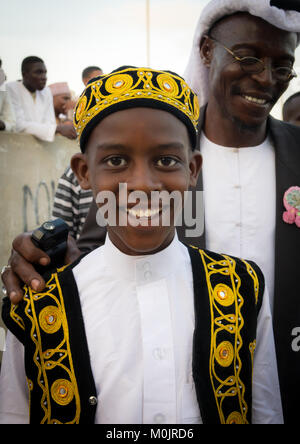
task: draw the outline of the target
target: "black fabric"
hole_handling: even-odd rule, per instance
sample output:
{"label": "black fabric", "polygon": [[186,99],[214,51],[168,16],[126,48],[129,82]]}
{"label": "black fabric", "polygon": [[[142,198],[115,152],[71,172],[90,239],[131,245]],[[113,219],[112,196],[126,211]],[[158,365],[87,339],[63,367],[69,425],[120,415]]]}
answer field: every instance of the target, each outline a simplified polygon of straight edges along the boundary
{"label": "black fabric", "polygon": [[274,6],[280,9],[287,10],[296,11],[300,12],[300,1],[298,0],[271,0],[270,5],[270,6]]}
{"label": "black fabric", "polygon": [[[204,424],[220,424],[221,421],[216,402],[216,395],[213,387],[209,364],[211,359],[211,343],[212,339],[209,333],[216,327],[212,323],[210,301],[204,266],[198,250],[188,247],[191,259],[194,282],[195,318],[195,326],[193,348],[193,375],[202,419]],[[241,278],[241,286],[238,291],[244,299],[241,314],[245,323],[241,330],[242,344],[239,354],[241,365],[239,376],[245,385],[245,393],[244,397],[247,407],[247,421],[251,424],[252,404],[252,362],[249,351],[249,346],[256,338],[257,319],[261,306],[265,287],[264,278],[260,270],[254,263],[250,263],[258,276],[259,286],[258,302],[255,304],[253,281],[247,270],[245,263],[237,258],[233,258],[236,262],[236,274]],[[226,396],[222,404],[222,410],[226,421],[232,412],[237,412],[241,409],[239,397],[234,396]],[[215,363],[215,369],[222,380],[226,380],[236,373],[235,365],[240,361],[235,358],[230,367],[222,367]],[[232,287],[232,277],[217,272],[212,274],[209,285],[215,286],[221,283]],[[216,340],[219,344],[224,341],[234,342],[232,333],[225,329],[220,330],[216,335]],[[223,256],[209,251],[205,251],[210,257],[218,263],[223,262]],[[232,306],[226,308],[222,307],[222,312],[231,315],[233,310]],[[215,270],[222,269],[223,265],[215,265]],[[215,380],[216,386],[221,382]]]}
{"label": "black fabric", "polygon": [[295,328],[300,326],[300,306],[299,283],[300,259],[300,229],[295,224],[291,225],[284,222],[282,217],[284,212],[283,197],[285,192],[292,186],[300,186],[300,128],[271,118],[269,122],[269,128],[276,152],[276,223],[275,246],[275,285],[273,318],[276,349],[280,384],[284,415],[285,423],[296,423],[298,416],[300,393],[299,377],[300,373],[300,351],[293,350],[292,343],[294,338],[292,333]]}
{"label": "black fabric", "polygon": [[63,274],[60,280],[62,291],[64,297],[67,316],[69,320],[70,344],[71,347],[75,373],[79,391],[81,403],[81,407],[80,424],[92,424],[94,423],[97,404],[91,404],[88,400],[92,397],[98,398],[90,362],[90,358],[86,336],[80,301],[78,293],[78,289],[70,266]]}

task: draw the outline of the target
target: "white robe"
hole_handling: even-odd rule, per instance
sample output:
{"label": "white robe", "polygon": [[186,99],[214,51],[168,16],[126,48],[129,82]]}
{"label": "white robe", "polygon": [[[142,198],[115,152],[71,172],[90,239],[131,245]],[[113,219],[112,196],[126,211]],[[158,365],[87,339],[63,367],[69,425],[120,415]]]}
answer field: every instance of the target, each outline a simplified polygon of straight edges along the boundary
{"label": "white robe", "polygon": [[[128,256],[119,251],[106,235],[105,245],[87,255],[73,270],[79,293],[92,368],[98,400],[95,422],[102,424],[189,424],[202,423],[192,373],[193,334],[195,325],[193,279],[190,256],[186,247],[178,241],[177,235],[169,246],[156,254],[141,256]],[[254,357],[252,419],[255,424],[277,424],[283,422],[268,293],[266,290],[258,319],[257,344]],[[25,380],[23,345],[9,332],[0,377],[0,424],[28,423],[28,391]]]}
{"label": "white robe", "polygon": [[4,90],[0,90],[0,120],[4,122],[5,126],[5,131],[11,131],[9,132],[15,131],[16,121],[15,116],[8,92]]}
{"label": "white robe", "polygon": [[31,134],[42,140],[50,142],[54,140],[56,129],[56,124],[52,94],[49,88],[47,87],[40,91],[36,91],[34,98],[21,81],[16,81],[7,83],[6,87],[11,99],[12,104],[16,115],[16,131]]}

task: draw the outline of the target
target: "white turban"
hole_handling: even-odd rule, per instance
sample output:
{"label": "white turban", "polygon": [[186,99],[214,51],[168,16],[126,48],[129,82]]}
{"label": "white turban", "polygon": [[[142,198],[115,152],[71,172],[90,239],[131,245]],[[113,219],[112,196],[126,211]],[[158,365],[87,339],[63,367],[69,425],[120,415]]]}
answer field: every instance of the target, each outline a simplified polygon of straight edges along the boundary
{"label": "white turban", "polygon": [[68,83],[64,82],[60,82],[49,85],[49,87],[52,93],[53,97],[57,95],[67,94],[71,94],[71,92],[69,88]]}
{"label": "white turban", "polygon": [[[200,54],[200,42],[203,35],[207,34],[214,23],[226,16],[239,12],[247,12],[253,15],[261,18],[274,26],[287,31],[298,33],[298,45],[300,38],[300,4],[299,0],[284,0],[280,1],[260,0],[211,0],[203,10],[199,19],[194,37],[192,49],[184,75],[185,80],[198,95],[201,107],[208,102],[208,70],[201,61]],[[270,5],[274,3],[279,7]],[[285,9],[290,6],[290,10]]]}

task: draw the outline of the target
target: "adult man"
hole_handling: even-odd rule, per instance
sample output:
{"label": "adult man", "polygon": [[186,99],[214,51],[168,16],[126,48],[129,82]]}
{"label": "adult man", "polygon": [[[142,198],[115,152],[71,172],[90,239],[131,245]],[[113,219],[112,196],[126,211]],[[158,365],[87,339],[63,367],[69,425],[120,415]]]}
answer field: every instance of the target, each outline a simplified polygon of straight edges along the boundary
{"label": "adult man", "polygon": [[21,68],[22,74],[22,81],[9,82],[6,86],[12,102],[16,117],[16,128],[17,132],[22,132],[33,135],[42,140],[50,142],[54,140],[55,133],[59,133],[65,136],[68,131],[64,125],[56,124],[51,91],[46,87],[47,77],[47,72],[45,64],[41,58],[34,56],[29,56],[23,60]]}
{"label": "adult man", "polygon": [[[286,224],[281,217],[284,211],[283,196],[290,187],[300,185],[300,154],[299,150],[300,130],[270,118],[269,114],[272,107],[287,87],[289,79],[293,76],[294,51],[298,43],[296,32],[300,31],[299,1],[289,1],[288,6],[292,9],[287,12],[281,8],[287,6],[287,2],[244,0],[239,2],[227,0],[221,2],[212,0],[200,16],[190,60],[186,73],[187,80],[198,93],[203,106],[199,126],[202,130],[200,144],[204,159],[203,176],[198,183],[198,189],[202,189],[202,179],[205,192],[205,237],[190,239],[191,243],[213,250],[226,251],[234,255],[256,260],[263,269],[272,302],[282,398],[286,423],[297,419],[297,407],[300,394],[297,379],[300,373],[299,354],[292,348],[295,330],[300,324],[297,274],[299,269],[300,233],[296,224]],[[24,258],[15,255],[13,260],[23,280],[28,283],[38,277],[31,267],[25,269]],[[93,233],[88,218],[80,238],[90,245],[99,241],[97,232]],[[16,277],[7,270],[5,281],[8,290],[17,289]],[[41,257],[26,241],[27,237],[22,240],[23,245],[36,261]],[[14,245],[20,247],[20,238]]]}
{"label": "adult man", "polygon": [[[203,183],[205,195],[205,243],[207,248],[255,259],[262,268],[265,275],[273,310],[276,345],[285,422],[294,422],[297,417],[297,407],[300,394],[298,380],[300,369],[300,355],[292,350],[293,333],[300,324],[299,314],[300,310],[297,275],[299,268],[300,231],[296,225],[285,224],[282,217],[284,211],[283,198],[286,191],[293,186],[300,186],[300,131],[268,116],[272,107],[286,89],[294,73],[292,69],[295,49],[299,41],[299,34],[287,31],[300,31],[299,1],[288,2],[244,1],[222,1],[212,0],[203,12],[198,24],[192,51],[185,75],[186,79],[199,94],[203,109],[199,125],[202,130],[200,145],[204,160],[203,167]],[[286,12],[283,8],[287,6],[292,10]]]}
{"label": "adult man", "polygon": [[103,72],[101,68],[97,66],[87,66],[82,72],[82,80],[85,86],[86,86],[90,79],[91,80],[93,78],[103,74]]}
{"label": "adult man", "polygon": [[66,130],[64,135],[70,139],[76,139],[76,132],[74,128],[73,124],[67,117],[68,108],[68,104],[71,100],[71,92],[67,83],[65,82],[58,82],[50,85],[49,86],[52,94],[56,121],[57,125],[64,125]]}
{"label": "adult man", "polygon": [[300,92],[297,92],[289,97],[284,104],[283,107],[282,114],[283,112],[283,120],[286,122],[292,123],[292,124],[300,126]]}
{"label": "adult man", "polygon": [[0,59],[0,131],[14,131],[15,127],[15,118],[11,103],[5,87],[4,83],[6,79],[5,73],[1,66],[2,66],[2,62]]}

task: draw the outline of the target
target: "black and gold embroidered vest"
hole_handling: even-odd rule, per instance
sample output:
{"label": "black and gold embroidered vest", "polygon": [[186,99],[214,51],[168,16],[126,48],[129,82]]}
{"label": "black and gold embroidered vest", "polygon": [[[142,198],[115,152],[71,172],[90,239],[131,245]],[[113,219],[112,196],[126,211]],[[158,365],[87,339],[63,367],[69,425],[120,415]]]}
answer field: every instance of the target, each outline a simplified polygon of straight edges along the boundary
{"label": "black and gold embroidered vest", "polygon": [[[251,423],[253,358],[256,341],[257,316],[261,306],[264,289],[264,280],[260,270],[255,264],[231,257],[189,247],[193,271],[195,300],[195,326],[193,350],[193,374],[199,406],[203,422],[207,424],[218,424]],[[2,314],[5,324],[25,346],[25,367],[30,396],[30,423],[94,423],[97,401],[97,394],[93,377],[78,292],[72,269],[77,263],[49,275],[45,292],[37,293],[26,287],[25,299],[17,306],[11,305],[8,299],[4,300]]]}

